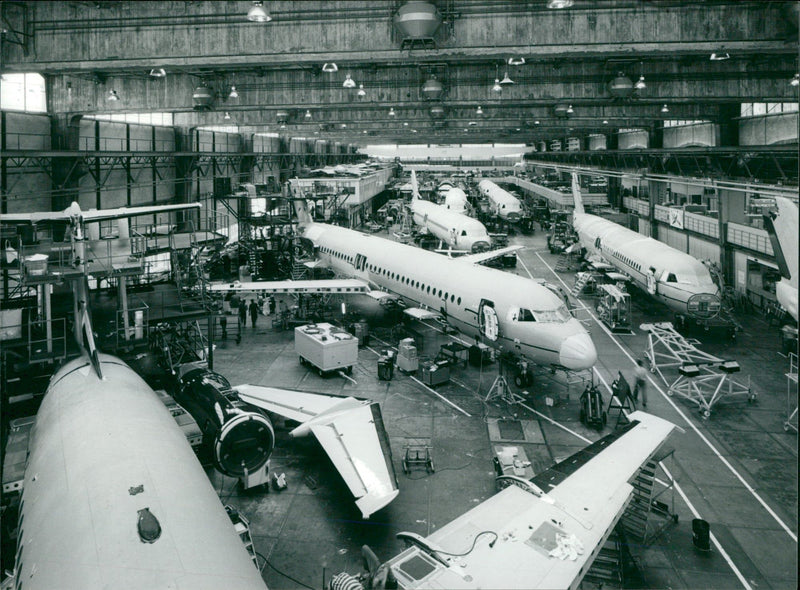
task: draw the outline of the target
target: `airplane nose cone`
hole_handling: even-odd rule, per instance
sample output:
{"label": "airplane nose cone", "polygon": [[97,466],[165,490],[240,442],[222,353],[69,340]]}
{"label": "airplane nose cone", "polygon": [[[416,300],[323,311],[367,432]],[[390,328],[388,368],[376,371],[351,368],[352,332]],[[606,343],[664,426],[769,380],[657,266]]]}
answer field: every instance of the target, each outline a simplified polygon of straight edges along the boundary
{"label": "airplane nose cone", "polygon": [[477,253],[487,251],[489,248],[489,243],[485,241],[478,241],[472,244],[472,252]]}
{"label": "airplane nose cone", "polygon": [[580,370],[592,367],[597,362],[597,353],[594,345],[589,335],[584,333],[570,336],[562,343],[559,353],[559,360],[560,364],[568,369],[575,370]]}

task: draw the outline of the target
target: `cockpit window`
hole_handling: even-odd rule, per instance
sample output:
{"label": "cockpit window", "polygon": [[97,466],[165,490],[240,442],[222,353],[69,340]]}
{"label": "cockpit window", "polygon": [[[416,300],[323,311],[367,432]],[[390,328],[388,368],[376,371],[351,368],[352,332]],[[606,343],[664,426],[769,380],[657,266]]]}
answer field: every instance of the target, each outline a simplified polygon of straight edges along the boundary
{"label": "cockpit window", "polygon": [[677,281],[676,275],[673,273],[669,273],[667,277],[666,282],[671,283],[676,283]]}
{"label": "cockpit window", "polygon": [[461,235],[462,236],[467,236],[467,234],[466,230],[462,230]]}
{"label": "cockpit window", "polygon": [[536,320],[532,312],[528,309],[520,309],[518,317],[518,321],[523,322],[532,322]]}
{"label": "cockpit window", "polygon": [[564,323],[572,319],[572,317],[565,305],[563,305],[553,310],[533,310],[533,314],[535,318],[535,321],[550,323]]}

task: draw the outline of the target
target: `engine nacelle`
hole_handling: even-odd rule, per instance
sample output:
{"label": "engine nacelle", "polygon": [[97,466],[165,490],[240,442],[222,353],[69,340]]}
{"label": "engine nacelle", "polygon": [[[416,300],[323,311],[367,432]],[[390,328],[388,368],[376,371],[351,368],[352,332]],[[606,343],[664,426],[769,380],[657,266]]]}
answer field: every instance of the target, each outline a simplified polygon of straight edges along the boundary
{"label": "engine nacelle", "polygon": [[215,467],[222,473],[231,477],[241,477],[248,473],[253,473],[265,465],[269,458],[274,447],[275,439],[273,427],[269,419],[259,412],[245,410],[236,406],[229,398],[232,390],[228,381],[220,375],[206,369],[199,368],[187,372],[181,379],[175,399],[195,420],[203,433],[204,441],[211,448]]}

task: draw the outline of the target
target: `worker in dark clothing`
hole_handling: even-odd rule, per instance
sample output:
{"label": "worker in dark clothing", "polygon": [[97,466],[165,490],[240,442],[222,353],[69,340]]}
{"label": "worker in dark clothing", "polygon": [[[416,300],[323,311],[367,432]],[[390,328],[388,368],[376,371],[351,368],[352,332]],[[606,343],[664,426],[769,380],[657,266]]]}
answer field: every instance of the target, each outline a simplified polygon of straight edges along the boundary
{"label": "worker in dark clothing", "polygon": [[247,306],[246,302],[243,297],[239,302],[238,313],[239,325],[240,329],[246,325],[247,311]]}
{"label": "worker in dark clothing", "polygon": [[269,298],[269,313],[270,315],[274,315],[276,310],[276,305],[275,298],[271,296]]}
{"label": "worker in dark clothing", "polygon": [[251,319],[252,324],[252,328],[255,329],[258,315],[258,306],[255,300],[251,300],[249,306],[249,311]]}
{"label": "worker in dark clothing", "polygon": [[647,386],[646,388],[647,371],[642,360],[638,358],[637,365],[634,370],[635,384],[633,394],[634,399],[637,403],[639,400],[639,396],[641,393],[642,402],[642,406],[646,408],[647,406]]}

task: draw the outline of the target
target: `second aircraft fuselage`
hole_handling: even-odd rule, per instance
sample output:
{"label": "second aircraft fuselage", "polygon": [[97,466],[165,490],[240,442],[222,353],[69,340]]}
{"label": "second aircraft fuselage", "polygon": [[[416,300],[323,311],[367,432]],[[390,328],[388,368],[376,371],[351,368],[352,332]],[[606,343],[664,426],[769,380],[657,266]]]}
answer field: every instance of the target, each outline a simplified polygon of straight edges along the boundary
{"label": "second aircraft fuselage", "polygon": [[574,370],[587,369],[595,364],[597,356],[593,342],[582,324],[570,315],[561,299],[547,288],[531,280],[498,270],[454,259],[382,238],[326,224],[308,223],[301,228],[304,236],[317,247],[319,258],[331,268],[342,274],[359,278],[400,296],[413,306],[423,306],[442,314],[450,324],[468,337],[475,337],[496,348],[523,356],[538,364],[559,366]]}

